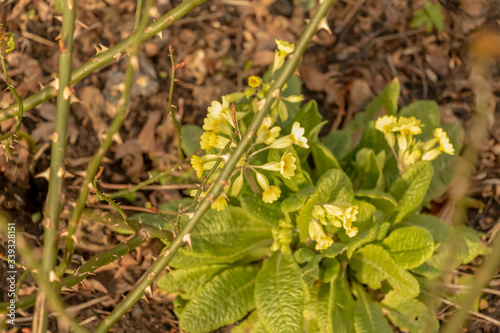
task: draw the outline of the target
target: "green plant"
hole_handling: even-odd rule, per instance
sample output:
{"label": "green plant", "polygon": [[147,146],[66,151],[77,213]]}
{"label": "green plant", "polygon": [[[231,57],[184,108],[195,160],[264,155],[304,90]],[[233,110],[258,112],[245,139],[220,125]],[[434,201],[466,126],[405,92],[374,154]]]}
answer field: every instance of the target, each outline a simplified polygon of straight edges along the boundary
{"label": "green plant", "polygon": [[413,12],[413,18],[410,24],[411,28],[418,28],[422,26],[425,26],[427,32],[431,32],[434,25],[439,31],[444,31],[444,18],[439,4],[434,4],[430,1],[426,1],[424,5],[424,9],[418,9]]}
{"label": "green plant", "polygon": [[[345,130],[335,131],[320,139],[319,133],[324,124],[314,101],[310,101],[301,107],[300,83],[298,77],[292,76],[284,89],[276,92],[270,115],[263,120],[252,143],[231,174],[220,196],[211,198],[207,193],[215,184],[220,168],[237,146],[254,114],[262,104],[284,57],[293,50],[293,45],[278,40],[274,67],[262,78],[250,77],[245,92],[222,96],[222,102],[213,102],[205,119],[200,144],[207,154],[191,156],[192,166],[204,183],[191,194],[201,202],[209,200],[212,208],[202,219],[190,239],[190,248],[182,248],[169,264],[176,269],[160,278],[158,284],[165,292],[178,294],[173,303],[182,329],[191,332],[204,332],[243,320],[233,328],[233,332],[393,332],[388,320],[403,331],[418,332],[438,332],[439,322],[433,311],[440,304],[428,302],[426,295],[433,295],[432,281],[447,271],[486,252],[478,234],[469,228],[458,234],[442,220],[420,211],[449,186],[451,164],[461,148],[462,128],[455,124],[440,125],[440,114],[436,102],[419,101],[397,111],[400,86],[398,81],[391,82]],[[376,118],[383,106],[388,115]]]}

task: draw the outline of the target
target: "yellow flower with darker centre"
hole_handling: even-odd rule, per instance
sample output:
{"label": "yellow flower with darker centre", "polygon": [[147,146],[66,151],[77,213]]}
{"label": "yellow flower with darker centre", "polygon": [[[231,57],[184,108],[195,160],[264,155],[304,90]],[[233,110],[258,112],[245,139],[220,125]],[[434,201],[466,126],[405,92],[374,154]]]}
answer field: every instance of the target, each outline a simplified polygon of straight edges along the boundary
{"label": "yellow flower with darker centre", "polygon": [[275,201],[280,197],[281,191],[279,187],[272,185],[268,187],[268,189],[263,192],[262,196],[262,200],[267,203],[271,203]]}
{"label": "yellow flower with darker centre", "polygon": [[395,142],[395,136],[393,132],[392,133],[393,129],[397,124],[397,118],[393,116],[387,116],[387,115],[377,119],[375,123],[375,128],[379,131],[383,133],[388,143],[391,148],[394,146]]}
{"label": "yellow flower with darker centre", "polygon": [[261,84],[261,79],[259,77],[255,76],[250,76],[248,80],[248,85],[253,88],[256,88],[260,86]]}
{"label": "yellow flower with darker centre", "polygon": [[212,203],[211,207],[212,209],[216,209],[217,211],[221,211],[225,209],[226,208],[228,204],[226,199],[222,196],[220,196]]}
{"label": "yellow flower with darker centre", "polygon": [[296,167],[295,162],[296,160],[292,153],[285,153],[282,157],[280,163],[280,172],[283,176],[284,178],[289,179],[295,175],[295,171]]}
{"label": "yellow flower with darker centre", "polygon": [[310,148],[307,144],[307,138],[304,137],[305,129],[300,127],[300,123],[298,122],[294,122],[291,132],[290,137],[293,143],[303,148]]}
{"label": "yellow flower with darker centre", "polygon": [[193,155],[191,159],[191,164],[193,168],[196,172],[197,173],[197,177],[200,178],[202,177],[204,171],[203,166],[201,162],[201,158],[199,156],[195,155]]}

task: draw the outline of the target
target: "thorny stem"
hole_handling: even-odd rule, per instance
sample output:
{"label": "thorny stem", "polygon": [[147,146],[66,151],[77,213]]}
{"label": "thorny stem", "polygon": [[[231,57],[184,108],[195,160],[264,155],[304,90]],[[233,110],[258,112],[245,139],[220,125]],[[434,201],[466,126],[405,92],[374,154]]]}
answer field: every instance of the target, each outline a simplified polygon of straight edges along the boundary
{"label": "thorny stem", "polygon": [[[8,133],[4,135],[0,136],[0,141],[2,141],[9,138],[9,139],[13,136],[17,136],[21,127],[24,110],[23,109],[23,104],[21,99],[11,82],[6,67],[5,59],[3,55],[4,54],[0,54],[0,60],[2,65],[4,76],[5,83],[6,83],[8,88],[14,96],[16,100],[18,108],[19,109],[17,123],[14,132]],[[8,153],[10,149],[11,139],[4,145]]]}
{"label": "thorny stem", "polygon": [[171,79],[169,91],[168,105],[168,109],[172,119],[174,125],[176,129],[177,135],[179,160],[182,161],[184,160],[184,156],[182,150],[182,134],[180,126],[175,115],[173,111],[172,101],[173,97],[173,91],[175,79],[175,74],[176,66],[174,62],[173,51],[169,45],[169,50],[171,61]]}
{"label": "thorny stem", "polygon": [[[115,202],[113,200],[103,193],[99,191],[97,184],[97,179],[98,181],[99,176],[95,176],[94,179],[93,186],[94,184],[94,189],[96,193],[99,200],[103,200],[105,201],[117,211],[123,219],[126,225],[132,229],[133,230],[138,232],[139,228],[135,222],[134,222],[130,219],[128,217],[118,204]],[[103,168],[102,166],[98,174],[102,173]]]}
{"label": "thorny stem", "polygon": [[[121,55],[125,53],[128,48],[136,39],[138,34],[143,34],[140,38],[142,42],[152,37],[171,25],[195,8],[207,0],[185,0],[183,2],[142,31],[138,31],[134,33],[126,39],[105,51],[100,53],[73,71],[71,78],[71,86],[80,81],[88,75],[112,61],[117,59]],[[24,111],[30,110],[43,102],[48,100],[54,96],[54,86],[47,86],[36,93],[23,100]],[[17,105],[12,105],[0,111],[0,122],[15,117],[18,113],[18,109]]]}
{"label": "thorny stem", "polygon": [[[57,290],[60,290],[64,287],[69,288],[81,282],[89,275],[97,269],[111,263],[140,246],[150,239],[153,238],[157,238],[172,241],[173,237],[171,232],[167,231],[162,231],[148,225],[142,225],[140,230],[131,238],[124,243],[121,243],[108,250],[93,257],[81,266],[72,274],[62,279],[56,286]],[[22,298],[16,302],[16,309],[23,309],[35,305],[36,293]],[[11,303],[0,303],[0,313],[7,313],[7,306]],[[6,218],[0,210],[0,222],[6,225]],[[116,216],[116,223],[114,224],[121,222],[121,219]],[[94,213],[94,210],[89,210],[85,213]]]}
{"label": "thorny stem", "polygon": [[[66,153],[68,122],[70,107],[71,90],[70,85],[72,63],[73,47],[73,38],[75,27],[75,2],[72,0],[63,1],[63,14],[61,36],[59,43],[59,87],[57,97],[57,110],[55,124],[55,130],[52,136],[50,174],[46,213],[43,223],[45,228],[44,235],[44,242],[41,274],[46,281],[50,273],[56,265],[59,234],[59,222],[62,193],[62,187],[64,179],[65,168],[64,164]],[[41,328],[46,329],[47,325],[47,315],[44,304],[40,301],[35,308],[34,318],[40,317]],[[39,293],[40,299],[44,299],[48,292]],[[43,320],[42,315],[41,311],[43,311]]]}
{"label": "thorny stem", "polygon": [[74,251],[73,237],[87,200],[89,192],[89,186],[93,180],[102,160],[108,151],[112,143],[114,136],[122,126],[128,112],[129,106],[130,92],[133,82],[133,75],[138,66],[138,59],[137,54],[142,40],[141,38],[149,20],[148,10],[152,7],[153,1],[149,0],[141,19],[139,30],[133,36],[129,62],[126,72],[124,82],[125,87],[121,98],[118,103],[118,110],[110,126],[106,137],[89,163],[87,168],[86,175],[82,183],[80,193],[68,224],[63,260],[57,271],[57,275],[60,277],[69,265]]}
{"label": "thorny stem", "polygon": [[135,15],[134,27],[134,31],[136,31],[139,27],[141,16],[142,9],[143,5],[143,0],[137,0],[136,10]]}
{"label": "thorny stem", "polygon": [[141,182],[127,189],[125,189],[110,193],[107,194],[108,197],[113,199],[118,197],[122,197],[129,194],[134,193],[138,191],[142,188],[153,183],[158,180],[168,175],[174,170],[178,168],[182,165],[182,162],[171,167],[171,169],[164,171]]}
{"label": "thorny stem", "polygon": [[[265,105],[256,113],[243,138],[229,158],[209,193],[213,198],[217,198],[221,193],[229,177],[235,168],[239,160],[253,140],[257,131],[263,120],[269,111],[274,98],[272,93],[277,89],[281,89],[291,76],[298,65],[305,50],[309,42],[316,32],[321,19],[322,19],[335,0],[325,0],[319,4],[318,8],[298,41],[294,52],[290,58],[285,64],[283,70],[278,77],[267,95]],[[149,287],[160,273],[166,268],[169,262],[186,240],[190,238],[190,234],[209,208],[211,204],[210,200],[202,200],[198,207],[179,234],[146,273],[144,278],[140,282],[100,325],[94,333],[103,333],[108,331],[143,295],[147,287]]]}
{"label": "thorny stem", "polygon": [[[88,333],[88,330],[77,323],[74,318],[67,314],[65,310],[67,306],[63,302],[58,292],[53,287],[47,276],[44,274],[40,265],[37,261],[33,252],[29,245],[21,234],[16,232],[16,249],[25,262],[27,267],[31,270],[32,275],[35,279],[40,289],[38,293],[33,295],[33,304],[41,294],[43,299],[49,299],[51,301],[46,304],[62,318],[68,322],[73,332]],[[0,231],[5,234],[7,234],[7,227],[11,220],[5,213],[0,210]],[[45,309],[45,302],[40,304],[42,309]],[[16,308],[19,308],[17,302],[16,303]],[[35,320],[33,324],[35,325]]]}

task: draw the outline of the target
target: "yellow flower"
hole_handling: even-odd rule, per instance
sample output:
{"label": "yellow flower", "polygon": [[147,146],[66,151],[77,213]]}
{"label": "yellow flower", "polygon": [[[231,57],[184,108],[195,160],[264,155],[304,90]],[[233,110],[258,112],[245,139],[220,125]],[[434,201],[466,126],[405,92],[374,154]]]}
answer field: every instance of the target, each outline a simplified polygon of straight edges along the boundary
{"label": "yellow flower", "polygon": [[231,135],[231,131],[227,123],[224,118],[220,117],[221,118],[214,118],[206,117],[204,120],[203,130],[208,131],[212,131],[215,133],[221,133],[219,132],[229,135]]}
{"label": "yellow flower", "polygon": [[255,88],[259,87],[261,83],[261,79],[259,77],[255,76],[250,76],[248,80],[248,84],[250,87]]}
{"label": "yellow flower", "polygon": [[271,117],[265,117],[262,123],[257,132],[257,136],[256,143],[264,143],[268,145],[269,145],[276,141],[276,139],[279,135],[281,128],[277,126],[276,126],[270,129],[270,128],[274,122]]}
{"label": "yellow flower", "polygon": [[292,53],[294,51],[295,45],[288,42],[287,41],[279,40],[276,39],[275,41],[277,45],[278,50],[280,51],[280,55],[283,56],[285,56]]}
{"label": "yellow flower", "polygon": [[333,243],[333,239],[327,235],[326,234],[323,229],[321,225],[317,222],[313,220],[310,224],[309,227],[309,234],[312,240],[316,241],[317,243],[315,247],[316,250],[324,250],[331,246]]}
{"label": "yellow flower", "polygon": [[200,147],[206,151],[210,151],[214,148],[217,143],[218,138],[216,134],[214,132],[208,131],[201,136]]}
{"label": "yellow flower", "polygon": [[442,128],[437,128],[434,130],[434,134],[435,138],[439,141],[439,150],[450,155],[454,155],[454,150],[453,146],[449,141],[449,139],[446,132],[444,132]]}
{"label": "yellow flower", "polygon": [[313,217],[317,218],[321,222],[326,225],[326,221],[330,222],[333,226],[338,227],[343,227],[350,238],[356,235],[359,229],[352,227],[352,222],[356,221],[356,216],[358,212],[358,207],[347,203],[333,203],[329,204],[319,205],[315,206],[313,212]]}
{"label": "yellow flower", "polygon": [[198,179],[199,178],[201,178],[203,174],[204,168],[203,170],[203,166],[201,162],[201,158],[199,156],[195,155],[193,155],[191,159],[191,164],[194,170],[196,171]]}
{"label": "yellow flower", "polygon": [[215,119],[220,119],[225,111],[229,108],[229,100],[226,96],[222,96],[222,105],[220,102],[216,101],[212,101],[211,105],[208,109],[208,117]]}
{"label": "yellow flower", "polygon": [[300,123],[298,122],[294,122],[290,136],[291,139],[293,143],[303,148],[310,148],[307,144],[307,138],[304,137],[305,129],[300,127]]}
{"label": "yellow flower", "polygon": [[397,121],[396,117],[392,116],[389,116],[385,115],[385,116],[380,117],[376,120],[375,124],[375,128],[381,132],[385,134],[393,131],[393,128],[397,125]]}
{"label": "yellow flower", "polygon": [[295,160],[296,160],[292,153],[285,153],[282,157],[280,163],[280,172],[283,176],[284,178],[291,179],[295,174],[295,172],[294,172],[296,168],[295,164]]}
{"label": "yellow flower", "polygon": [[220,196],[212,203],[211,207],[212,209],[216,209],[217,211],[221,211],[225,209],[225,206],[226,208],[228,204],[226,199],[222,196]]}
{"label": "yellow flower", "polygon": [[404,165],[409,166],[413,164],[418,161],[421,155],[421,151],[417,148],[413,148],[413,149],[411,152],[408,150],[404,152],[403,157],[403,161]]}
{"label": "yellow flower", "polygon": [[217,155],[210,154],[212,155],[204,155],[204,156],[200,158],[199,156],[195,155],[194,154],[191,158],[191,164],[193,168],[197,173],[197,178],[201,178],[205,170],[209,170],[213,167],[218,157]]}
{"label": "yellow flower", "polygon": [[272,185],[262,193],[262,200],[267,203],[271,203],[275,201],[280,197],[281,191],[279,187]]}
{"label": "yellow flower", "polygon": [[[220,149],[224,149],[226,145],[230,142],[230,139],[221,136],[217,136],[217,142],[214,146],[215,148]],[[236,146],[235,142],[231,142],[230,148],[231,147],[236,147]]]}
{"label": "yellow flower", "polygon": [[393,133],[393,128],[397,125],[397,121],[396,117],[392,116],[387,116],[387,115],[377,119],[375,123],[375,128],[379,131],[383,133],[386,139],[386,140],[391,148],[394,147],[395,141],[395,137]]}
{"label": "yellow flower", "polygon": [[412,135],[416,135],[421,133],[422,131],[421,126],[422,128],[421,122],[420,120],[413,117],[408,118],[404,117],[400,117],[396,126],[394,127],[393,127],[392,131],[397,131],[408,134]]}

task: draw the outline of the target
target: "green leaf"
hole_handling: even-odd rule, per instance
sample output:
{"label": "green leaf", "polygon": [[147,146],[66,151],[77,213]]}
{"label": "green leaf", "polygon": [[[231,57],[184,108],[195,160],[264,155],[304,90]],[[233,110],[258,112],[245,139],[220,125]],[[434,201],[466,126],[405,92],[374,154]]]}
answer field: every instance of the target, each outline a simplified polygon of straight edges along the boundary
{"label": "green leaf", "polygon": [[[384,185],[384,181],[382,171],[383,167],[378,164],[377,158],[373,150],[368,148],[361,148],[356,154],[356,159],[354,165],[357,171],[359,184],[359,188],[366,189],[375,189],[382,190]],[[385,153],[381,151],[381,153],[385,160]]]}
{"label": "green leaf", "polygon": [[310,144],[315,165],[314,172],[315,177],[319,177],[329,169],[340,169],[340,166],[333,154],[329,151],[327,147],[322,144],[318,142]]}
{"label": "green leaf", "polygon": [[259,219],[263,222],[271,226],[277,226],[279,221],[283,216],[281,212],[279,203],[275,202],[271,204],[266,203],[262,201],[261,197],[249,196],[244,196],[241,201],[241,206],[253,216]]}
{"label": "green leaf", "polygon": [[386,216],[390,216],[395,209],[397,205],[396,200],[388,193],[378,190],[371,190],[361,189],[356,192],[355,195],[356,198],[369,202],[377,208],[383,211]]}
{"label": "green leaf", "polygon": [[361,285],[354,283],[357,298],[356,300],[354,312],[354,326],[357,333],[392,333],[393,331],[382,311],[382,309],[379,303],[373,301]]}
{"label": "green leaf", "polygon": [[370,227],[366,230],[358,232],[356,236],[351,239],[347,245],[347,249],[346,254],[348,259],[350,259],[355,251],[362,246],[368,243],[370,243],[376,240],[378,235],[380,231],[380,228],[382,224],[382,220],[377,215],[373,220],[373,222]]}
{"label": "green leaf", "polygon": [[332,169],[327,172],[318,180],[316,189],[316,193],[320,198],[321,202],[326,203],[337,202],[341,202],[350,203],[354,198],[354,194],[352,184],[349,178],[342,170],[338,169]]}
{"label": "green leaf", "polygon": [[400,222],[404,217],[419,207],[426,193],[433,175],[433,166],[427,161],[419,161],[411,166],[395,181],[390,190],[390,194],[398,201],[398,206],[392,217],[392,221],[396,223]]}
{"label": "green leaf", "polygon": [[347,250],[347,246],[345,243],[337,242],[335,243],[327,249],[321,252],[321,253],[324,257],[333,258],[341,254]]}
{"label": "green leaf", "polygon": [[387,315],[391,322],[403,331],[408,331],[414,333],[427,333],[438,332],[439,327],[439,323],[435,315],[427,308],[425,304],[414,298],[405,297],[405,296],[391,291],[385,297],[381,304],[388,311]]}
{"label": "green leaf", "polygon": [[325,137],[321,138],[321,142],[330,150],[338,161],[342,160],[347,154],[351,148],[352,140],[350,135],[347,131],[343,130],[338,130],[331,132]]}
{"label": "green leaf", "polygon": [[271,226],[254,217],[248,212],[240,207],[228,206],[225,210],[218,212],[211,210],[207,212],[191,235],[192,245],[192,249],[186,248],[181,248],[169,264],[173,267],[180,268],[198,264],[231,263],[242,258],[248,250],[264,242],[272,243],[272,237]]}
{"label": "green leaf", "polygon": [[349,333],[353,331],[353,313],[354,301],[347,281],[346,274],[342,274],[339,272],[330,282],[321,286],[318,295],[316,310],[318,324],[321,333]]}
{"label": "green leaf", "polygon": [[381,282],[387,280],[392,287],[398,292],[409,297],[414,297],[418,296],[420,289],[418,282],[411,274],[398,266],[394,260],[385,249],[378,245],[369,244],[358,250],[351,260],[351,266],[356,272],[356,276],[358,280],[373,289],[378,289],[382,287]]}
{"label": "green leaf", "polygon": [[434,251],[434,244],[432,234],[424,228],[415,226],[410,227],[400,228],[391,232],[389,236],[383,240],[383,245],[392,257],[401,268],[410,269],[421,265],[431,257]]}
{"label": "green leaf", "polygon": [[297,192],[293,193],[283,200],[281,204],[281,208],[283,212],[293,212],[298,211],[303,208],[308,198],[313,195],[316,189],[314,186],[309,186],[302,189]]}
{"label": "green leaf", "polygon": [[188,300],[194,297],[199,290],[213,277],[229,266],[225,265],[206,265],[208,266],[203,266],[173,270],[170,272],[162,276],[158,280],[158,287],[168,293],[174,293],[179,292],[184,299]]}
{"label": "green leaf", "polygon": [[301,280],[301,271],[291,254],[286,255],[279,252],[275,252],[264,264],[257,277],[255,289],[255,300],[256,306],[260,320],[269,333],[288,332],[292,333],[301,331],[303,318],[302,313],[304,305],[304,291]]}
{"label": "green leaf", "polygon": [[316,281],[320,279],[320,272],[319,265],[320,261],[324,258],[323,254],[319,254],[312,257],[312,258],[302,269],[301,277],[308,286],[309,287],[311,287]]}
{"label": "green leaf", "polygon": [[433,215],[427,214],[417,214],[406,217],[401,224],[411,226],[413,225],[422,227],[428,230],[431,234],[436,245],[437,246],[450,240],[451,236],[452,236],[453,228],[444,221],[440,219]]}
{"label": "green leaf", "polygon": [[309,236],[308,228],[312,218],[312,213],[314,206],[318,203],[343,202],[349,203],[353,201],[354,195],[351,181],[345,173],[340,169],[333,169],[326,172],[318,181],[315,193],[308,198],[304,206],[299,212],[297,219],[297,226],[299,230],[301,242],[304,242]]}
{"label": "green leaf", "polygon": [[200,137],[204,132],[202,128],[196,125],[192,125],[188,124],[189,125],[183,125],[181,129],[182,139],[182,149],[187,156],[191,156],[201,150],[200,145]]}
{"label": "green leaf", "polygon": [[257,311],[253,311],[245,320],[240,323],[236,325],[231,329],[231,333],[267,333],[267,332],[262,324],[259,319]]}
{"label": "green leaf", "polygon": [[237,267],[228,269],[208,282],[203,289],[185,307],[179,320],[180,326],[183,330],[194,333],[201,332],[207,332],[225,325],[231,324],[240,319],[255,307],[254,291],[256,278],[259,268],[258,266],[248,266],[244,267]]}

